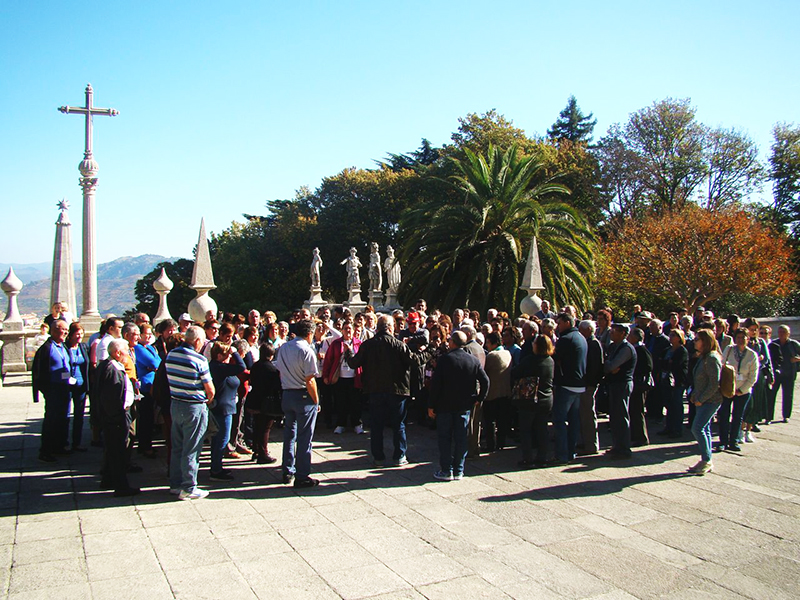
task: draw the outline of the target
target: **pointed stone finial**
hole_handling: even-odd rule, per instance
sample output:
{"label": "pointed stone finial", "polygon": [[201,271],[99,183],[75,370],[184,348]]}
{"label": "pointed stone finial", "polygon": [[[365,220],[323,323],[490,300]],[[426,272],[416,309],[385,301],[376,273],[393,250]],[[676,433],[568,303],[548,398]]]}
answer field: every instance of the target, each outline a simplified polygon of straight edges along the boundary
{"label": "pointed stone finial", "polygon": [[520,308],[522,313],[533,315],[541,309],[541,300],[536,293],[544,289],[543,281],[536,238],[534,235],[530,248],[521,286],[519,288],[529,293],[520,303]]}
{"label": "pointed stone finial", "polygon": [[205,314],[210,311],[216,313],[217,306],[214,300],[208,295],[208,291],[216,288],[214,281],[213,274],[205,228],[204,219],[201,219],[201,227],[196,252],[194,266],[190,288],[197,292],[197,296],[189,302],[188,311],[192,319],[196,322],[202,322],[206,320]]}
{"label": "pointed stone finial", "polygon": [[213,274],[205,228],[204,219],[201,219],[201,224],[194,265],[190,288],[197,290],[201,289],[210,290],[216,288],[214,281]]}
{"label": "pointed stone finial", "polygon": [[164,268],[162,266],[161,272],[158,278],[153,282],[153,287],[156,292],[164,291],[168,292],[172,290],[175,284],[171,280],[166,273]]}
{"label": "pointed stone finial", "polygon": [[157,313],[153,320],[154,326],[165,320],[171,318],[168,308],[166,297],[173,288],[174,285],[167,275],[164,268],[162,267],[159,277],[154,281],[153,286],[154,289],[159,296],[159,305]]}
{"label": "pointed stone finial", "polygon": [[536,291],[544,289],[537,243],[536,237],[534,235],[531,245],[520,289],[527,291]]}
{"label": "pointed stone finial", "polygon": [[59,210],[59,216],[56,224],[60,224],[69,225],[71,224],[69,219],[68,212],[70,205],[67,200],[62,198],[63,199],[56,204]]}
{"label": "pointed stone finial", "polygon": [[18,278],[14,272],[13,267],[9,267],[8,275],[0,282],[0,288],[8,297],[8,308],[4,322],[4,326],[9,323],[23,323],[17,305],[17,296],[23,287],[22,281]]}

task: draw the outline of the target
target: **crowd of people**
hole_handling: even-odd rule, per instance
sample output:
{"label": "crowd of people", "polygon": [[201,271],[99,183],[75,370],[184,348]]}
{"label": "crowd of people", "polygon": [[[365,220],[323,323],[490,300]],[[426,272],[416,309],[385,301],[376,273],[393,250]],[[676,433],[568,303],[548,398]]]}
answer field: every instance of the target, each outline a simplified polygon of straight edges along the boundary
{"label": "crowd of people", "polygon": [[[280,463],[283,483],[298,488],[314,487],[320,482],[312,476],[312,445],[318,419],[336,435],[370,433],[370,452],[375,468],[408,464],[406,424],[412,422],[437,430],[439,458],[433,478],[446,481],[463,479],[467,459],[518,445],[520,469],[564,465],[602,450],[597,420],[607,415],[611,442],[604,454],[615,460],[630,460],[634,448],[648,445],[652,435],[680,441],[688,428],[696,439],[700,460],[687,471],[700,476],[713,470],[713,451],[739,452],[775,419],[777,394],[782,393],[782,420],[790,419],[800,346],[783,324],[774,339],[770,327],[732,314],[721,320],[701,306],[692,316],[681,310],[669,314],[663,322],[637,305],[630,319],[604,309],[580,315],[569,305],[554,313],[546,300],[537,314],[514,317],[492,308],[484,315],[463,308],[444,315],[420,299],[409,312],[376,313],[371,307],[355,314],[342,307],[296,310],[288,321],[278,321],[274,312],[252,310],[246,315],[208,313],[204,322],[196,324],[187,313],[152,326],[147,314],[139,313],[131,323],[109,314],[98,332],[85,341],[83,328],[55,307],[47,323],[50,335],[36,352],[33,368],[34,401],[42,394],[45,404],[39,459],[54,463],[63,455],[88,450],[82,441],[88,395],[91,445],[104,448],[101,485],[122,497],[140,492],[128,482],[128,474],[142,470],[132,457],[156,458],[156,438],[164,437],[170,492],[187,501],[205,497],[209,492],[198,485],[199,456],[206,440],[210,446],[210,480],[228,482],[235,480],[225,462],[247,457],[261,465]],[[277,425],[283,428],[283,447],[280,459],[269,452],[270,433]],[[393,433],[390,459],[383,440],[386,427]],[[711,428],[716,419],[716,442]]]}

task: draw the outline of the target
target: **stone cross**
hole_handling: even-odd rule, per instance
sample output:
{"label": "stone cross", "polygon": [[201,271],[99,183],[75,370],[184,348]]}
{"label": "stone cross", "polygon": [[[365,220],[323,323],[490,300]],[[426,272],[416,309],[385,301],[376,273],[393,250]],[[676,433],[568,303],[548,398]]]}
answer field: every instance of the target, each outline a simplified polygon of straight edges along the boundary
{"label": "stone cross", "polygon": [[84,107],[61,106],[58,110],[65,114],[79,114],[85,116],[85,147],[84,158],[78,166],[81,174],[80,185],[83,190],[83,258],[82,264],[83,308],[81,319],[87,332],[99,327],[100,319],[98,310],[97,287],[97,263],[95,249],[95,204],[94,200],[97,183],[98,163],[93,159],[92,144],[92,136],[93,116],[117,116],[120,112],[111,108],[97,108],[93,106],[93,90],[91,84],[87,84],[85,91],[86,103]]}

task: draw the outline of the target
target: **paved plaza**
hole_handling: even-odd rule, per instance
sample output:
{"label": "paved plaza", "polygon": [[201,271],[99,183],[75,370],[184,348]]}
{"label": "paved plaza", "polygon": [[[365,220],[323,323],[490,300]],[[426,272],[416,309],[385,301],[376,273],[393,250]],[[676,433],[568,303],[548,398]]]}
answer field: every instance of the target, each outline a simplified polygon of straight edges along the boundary
{"label": "paved plaza", "polygon": [[[279,468],[240,460],[230,465],[238,481],[231,485],[208,482],[208,451],[203,454],[200,483],[212,491],[205,501],[178,501],[167,492],[164,460],[137,459],[146,472],[131,476],[131,484],[144,487],[141,495],[131,500],[98,491],[99,449],[62,458],[54,466],[37,461],[43,404],[31,404],[29,376],[9,374],[0,393],[0,555],[2,591],[7,598],[96,599],[228,598],[232,600],[302,598],[461,599],[485,598],[622,600],[632,598],[781,600],[800,597],[800,427],[794,422],[763,427],[757,443],[745,445],[743,454],[715,454],[716,472],[704,477],[686,476],[685,469],[697,460],[693,442],[657,443],[636,451],[632,461],[622,463],[595,456],[565,467],[525,471],[517,470],[518,451],[514,447],[468,463],[464,481],[435,483],[431,477],[436,456],[434,431],[411,425],[408,467],[374,469],[366,452],[369,436],[334,435],[319,427],[313,467],[323,482],[318,488],[300,493],[279,483]],[[270,450],[279,456],[278,442]]]}

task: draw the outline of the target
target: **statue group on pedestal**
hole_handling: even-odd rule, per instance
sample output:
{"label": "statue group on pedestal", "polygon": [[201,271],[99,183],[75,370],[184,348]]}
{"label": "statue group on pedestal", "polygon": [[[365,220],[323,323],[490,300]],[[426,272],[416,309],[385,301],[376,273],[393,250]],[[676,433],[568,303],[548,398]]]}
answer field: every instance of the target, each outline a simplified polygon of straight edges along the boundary
{"label": "statue group on pedestal", "polygon": [[[392,246],[386,246],[387,258],[382,262],[377,242],[371,242],[370,247],[370,257],[368,268],[370,302],[374,304],[381,304],[387,307],[396,305],[397,301],[396,296],[401,280],[401,271],[400,266],[396,259]],[[346,269],[346,284],[349,296],[348,303],[353,304],[360,304],[361,280],[359,270],[363,265],[357,255],[356,247],[351,247],[348,256],[339,263]],[[322,261],[319,248],[313,248],[310,270],[312,299],[320,300],[319,295],[321,288],[321,271]],[[385,271],[388,285],[386,292],[386,301],[383,303],[383,275]]]}

